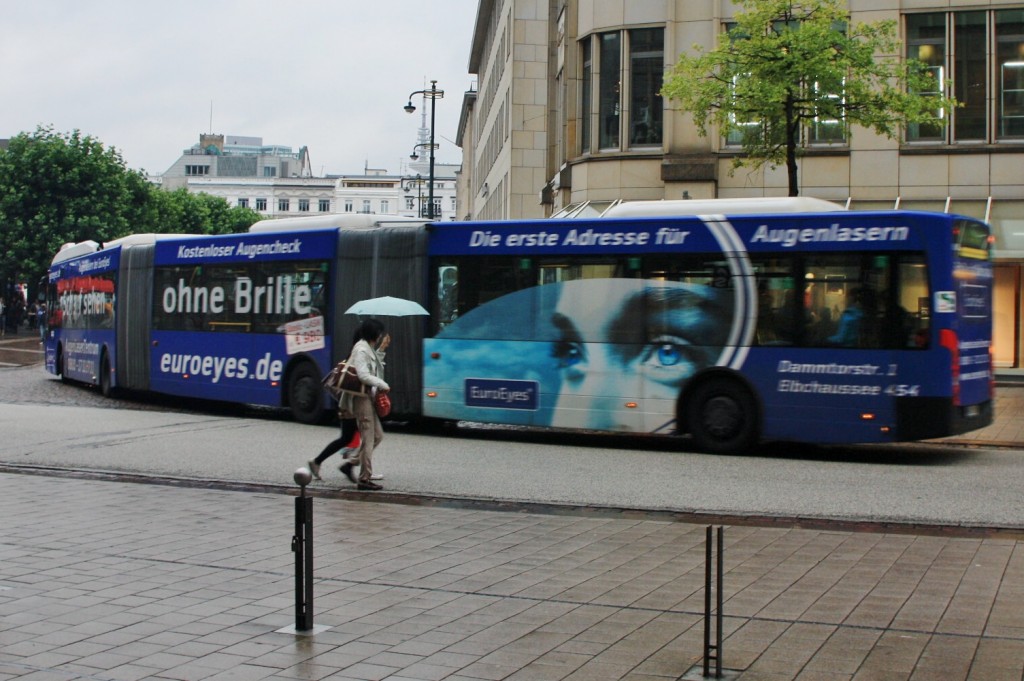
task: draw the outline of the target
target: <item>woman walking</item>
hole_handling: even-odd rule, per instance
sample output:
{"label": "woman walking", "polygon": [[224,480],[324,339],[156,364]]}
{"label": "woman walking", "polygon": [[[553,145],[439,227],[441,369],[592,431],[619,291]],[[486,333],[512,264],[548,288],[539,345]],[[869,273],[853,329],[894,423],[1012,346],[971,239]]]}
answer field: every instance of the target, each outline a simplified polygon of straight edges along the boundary
{"label": "woman walking", "polygon": [[[358,449],[341,467],[341,471],[356,484],[358,489],[372,491],[381,490],[382,486],[372,481],[372,458],[374,451],[383,439],[383,431],[373,403],[372,394],[376,391],[388,392],[390,388],[383,378],[385,352],[391,340],[382,323],[374,318],[361,322],[357,332],[358,340],[352,350],[351,359],[360,381],[371,388],[370,395],[356,395],[344,392],[339,402],[339,409],[354,415],[361,441]],[[360,468],[358,478],[353,475],[352,469],[357,464]]]}
{"label": "woman walking", "polygon": [[[308,466],[315,480],[322,480],[320,473],[321,467],[325,460],[339,451],[345,450],[342,457],[347,461],[352,450],[358,447],[358,427],[354,415],[349,411],[344,411],[341,407],[341,402],[339,398],[338,413],[340,425],[340,436],[328,444],[315,459],[309,461]],[[355,346],[361,339],[361,327],[358,327],[354,334],[349,355],[351,356]],[[349,466],[346,470],[344,461],[340,468],[353,483],[357,482]]]}

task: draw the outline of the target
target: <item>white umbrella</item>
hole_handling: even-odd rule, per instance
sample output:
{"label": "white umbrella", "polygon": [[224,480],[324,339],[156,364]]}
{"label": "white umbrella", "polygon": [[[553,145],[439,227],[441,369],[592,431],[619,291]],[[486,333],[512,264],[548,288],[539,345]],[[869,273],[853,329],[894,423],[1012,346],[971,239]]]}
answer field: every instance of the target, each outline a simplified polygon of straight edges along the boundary
{"label": "white umbrella", "polygon": [[351,314],[371,316],[395,316],[430,315],[420,304],[410,300],[387,296],[359,301],[346,310],[345,314]]}

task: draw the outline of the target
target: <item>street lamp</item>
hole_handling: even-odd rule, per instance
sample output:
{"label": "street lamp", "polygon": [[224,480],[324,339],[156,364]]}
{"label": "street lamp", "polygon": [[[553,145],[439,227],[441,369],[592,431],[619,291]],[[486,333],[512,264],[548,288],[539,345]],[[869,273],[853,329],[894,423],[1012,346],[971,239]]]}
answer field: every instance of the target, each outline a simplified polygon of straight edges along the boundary
{"label": "street lamp", "polygon": [[434,145],[423,143],[418,144],[414,145],[412,153],[410,155],[410,159],[414,160],[414,161],[419,159],[419,155],[416,150],[421,147],[426,148],[435,149],[438,145],[434,144]]}
{"label": "street lamp", "polygon": [[[410,93],[408,102],[404,109],[408,113],[414,113],[416,109],[411,100],[415,95],[421,95],[425,98],[430,99],[431,108],[429,155],[429,170],[428,179],[429,183],[428,200],[428,219],[434,219],[434,189],[435,167],[435,126],[436,100],[444,97],[444,91],[436,89],[437,80],[431,80],[431,86],[429,90],[421,90]],[[415,157],[415,147],[413,156]]]}
{"label": "street lamp", "polygon": [[418,190],[418,217],[424,218],[422,185],[423,183],[422,176],[417,174],[415,178],[410,177],[401,179],[401,187],[404,192],[408,194],[411,190],[411,187],[415,184]]}

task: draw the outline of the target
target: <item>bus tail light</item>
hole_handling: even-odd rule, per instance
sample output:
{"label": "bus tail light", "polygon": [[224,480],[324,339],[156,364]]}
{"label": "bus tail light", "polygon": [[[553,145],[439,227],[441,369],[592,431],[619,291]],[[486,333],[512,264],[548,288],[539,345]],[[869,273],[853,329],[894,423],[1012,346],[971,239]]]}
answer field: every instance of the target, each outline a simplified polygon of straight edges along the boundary
{"label": "bus tail light", "polygon": [[959,346],[957,337],[955,332],[949,329],[942,329],[940,333],[940,345],[949,350],[951,357],[952,395],[954,405],[960,406],[960,388],[959,384],[960,372]]}

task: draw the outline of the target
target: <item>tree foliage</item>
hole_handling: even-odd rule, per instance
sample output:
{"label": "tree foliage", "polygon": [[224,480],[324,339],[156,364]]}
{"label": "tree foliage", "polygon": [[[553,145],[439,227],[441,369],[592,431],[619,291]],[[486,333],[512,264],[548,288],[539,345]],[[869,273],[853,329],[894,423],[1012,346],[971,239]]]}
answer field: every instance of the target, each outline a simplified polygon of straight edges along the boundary
{"label": "tree foliage", "polygon": [[261,216],[248,208],[229,207],[223,199],[204,194],[193,195],[184,190],[165,192],[155,187],[138,171],[129,170],[117,149],[106,147],[98,140],[77,130],[67,134],[55,132],[51,127],[39,127],[33,134],[23,133],[11,139],[6,150],[0,150],[0,282],[5,287],[15,281],[27,281],[33,294],[39,280],[45,273],[53,256],[64,243],[92,240],[101,243],[133,233],[173,233],[222,234],[243,231]]}
{"label": "tree foliage", "polygon": [[666,79],[662,94],[677,101],[692,115],[702,137],[713,127],[722,136],[740,136],[744,156],[736,158],[733,166],[787,166],[790,196],[798,195],[797,157],[802,155],[801,133],[817,120],[836,120],[848,135],[851,124],[894,138],[908,122],[943,124],[955,100],[931,94],[943,90],[921,61],[901,59],[895,22],[889,21],[851,25],[843,0],[735,0],[742,10],[735,15],[735,26],[721,37],[716,49],[706,52],[694,45],[695,55],[682,54]]}

